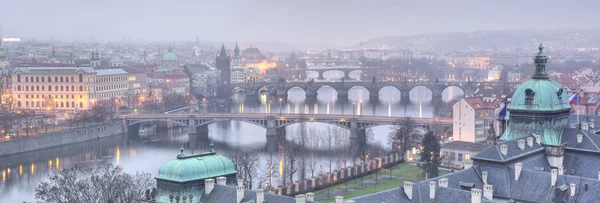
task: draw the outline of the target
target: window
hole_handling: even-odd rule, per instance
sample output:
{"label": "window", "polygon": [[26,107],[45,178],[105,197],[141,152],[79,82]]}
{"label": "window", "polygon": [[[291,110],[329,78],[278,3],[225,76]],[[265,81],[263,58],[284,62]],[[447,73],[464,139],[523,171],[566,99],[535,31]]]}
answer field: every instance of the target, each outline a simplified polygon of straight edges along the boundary
{"label": "window", "polygon": [[75,77],[71,76],[71,82],[75,82],[74,78]]}
{"label": "window", "polygon": [[66,107],[69,108],[69,104],[70,103],[66,102]]}
{"label": "window", "polygon": [[530,89],[526,89],[525,92],[526,97],[525,100],[525,105],[533,105],[534,97],[535,93],[534,91]]}
{"label": "window", "polygon": [[36,82],[39,82],[39,78],[40,77],[36,76]]}
{"label": "window", "polygon": [[42,88],[42,91],[45,91],[45,86],[42,86],[41,90]]}
{"label": "window", "polygon": [[29,81],[28,77],[25,77],[25,82],[29,82]]}
{"label": "window", "polygon": [[83,102],[80,102],[79,105],[80,108],[83,108]]}
{"label": "window", "polygon": [[19,84],[17,87],[17,91],[21,91],[21,86]]}
{"label": "window", "polygon": [[60,91],[64,91],[64,90],[63,86],[60,86]]}
{"label": "window", "polygon": [[57,82],[59,81],[57,76],[55,76],[54,81]]}
{"label": "window", "polygon": [[52,91],[52,86],[50,84],[48,87],[48,91]]}
{"label": "window", "polygon": [[[21,82],[21,75],[19,74],[17,74],[17,82]],[[20,106],[20,105],[19,104],[19,106]]]}
{"label": "window", "polygon": [[81,73],[79,75],[79,82],[83,82],[83,77]]}
{"label": "window", "polygon": [[26,91],[29,91],[29,86],[26,85],[25,87]]}
{"label": "window", "polygon": [[79,86],[79,91],[83,91],[83,86]]}
{"label": "window", "polygon": [[64,102],[61,102],[60,107],[63,108],[64,108]]}
{"label": "window", "polygon": [[44,79],[45,81],[45,77],[41,77],[41,81],[44,82],[45,82]]}
{"label": "window", "polygon": [[60,78],[60,82],[64,82],[62,75]]}
{"label": "window", "polygon": [[71,106],[74,107],[75,107],[75,103],[73,102],[71,102]]}
{"label": "window", "polygon": [[48,76],[48,80],[47,78],[48,82],[52,82],[51,76]]}
{"label": "window", "polygon": [[463,154],[459,153],[458,154],[458,161],[463,161]]}
{"label": "window", "polygon": [[18,101],[17,104],[18,108],[19,107],[23,106],[21,105],[21,101]]}
{"label": "window", "polygon": [[470,160],[470,155],[469,154],[465,154],[464,157],[465,160]]}
{"label": "window", "polygon": [[39,86],[36,86],[36,91],[40,91],[40,90]]}

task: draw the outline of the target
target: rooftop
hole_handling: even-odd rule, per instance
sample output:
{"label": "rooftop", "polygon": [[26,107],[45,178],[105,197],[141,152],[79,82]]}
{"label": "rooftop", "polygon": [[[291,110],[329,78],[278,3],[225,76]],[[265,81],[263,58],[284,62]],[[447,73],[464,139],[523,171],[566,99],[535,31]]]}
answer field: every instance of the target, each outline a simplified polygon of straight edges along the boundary
{"label": "rooftop", "polygon": [[447,143],[446,143],[442,145],[442,148],[449,149],[454,149],[471,151],[475,151],[479,152],[491,146],[490,145],[483,143],[478,143],[462,141],[455,141]]}
{"label": "rooftop", "polygon": [[97,76],[105,76],[114,75],[129,74],[126,71],[120,68],[116,69],[102,69],[96,70],[97,74]]}

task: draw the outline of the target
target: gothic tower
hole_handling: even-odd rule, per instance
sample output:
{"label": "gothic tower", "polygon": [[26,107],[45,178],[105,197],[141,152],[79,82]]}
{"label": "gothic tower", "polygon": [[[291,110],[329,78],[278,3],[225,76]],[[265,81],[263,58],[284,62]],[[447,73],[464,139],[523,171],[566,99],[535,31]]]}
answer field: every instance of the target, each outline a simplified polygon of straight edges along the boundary
{"label": "gothic tower", "polygon": [[216,56],[216,67],[220,72],[220,84],[230,84],[231,61],[231,57],[227,54],[224,45],[222,45],[220,52],[220,54]]}

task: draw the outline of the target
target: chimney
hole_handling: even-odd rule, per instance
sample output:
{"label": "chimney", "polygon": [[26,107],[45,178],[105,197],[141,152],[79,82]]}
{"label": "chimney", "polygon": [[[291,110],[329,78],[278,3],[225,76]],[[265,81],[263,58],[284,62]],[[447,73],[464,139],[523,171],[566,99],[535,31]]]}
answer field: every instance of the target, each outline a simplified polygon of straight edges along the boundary
{"label": "chimney", "polygon": [[583,139],[583,134],[577,134],[577,143],[582,143]]}
{"label": "chimney", "polygon": [[263,203],[264,201],[264,189],[257,189],[256,192],[256,203]]}
{"label": "chimney", "polygon": [[[412,193],[413,183],[408,181],[405,181],[404,184],[404,191],[408,198],[408,199],[412,200]],[[600,171],[599,173],[599,178],[600,176]]]}
{"label": "chimney", "polygon": [[482,180],[484,184],[488,184],[487,180],[488,178],[488,172],[487,171],[483,171],[482,174]]}
{"label": "chimney", "polygon": [[471,190],[471,203],[481,203],[481,189],[473,188]]}
{"label": "chimney", "polygon": [[589,124],[590,128],[595,129],[595,119],[590,119]]}
{"label": "chimney", "polygon": [[436,183],[435,181],[430,181],[429,184],[429,189],[430,187],[429,194],[430,199],[433,199],[431,200],[435,199],[435,195]]}
{"label": "chimney", "polygon": [[335,199],[335,203],[344,203],[344,197],[342,196],[336,196]]}
{"label": "chimney", "polygon": [[556,180],[557,180],[557,176],[558,174],[557,169],[551,169],[551,186],[555,186]]}
{"label": "chimney", "polygon": [[573,183],[572,182],[569,186],[570,190],[570,196],[573,197],[575,196],[576,189],[575,186],[577,186]]}
{"label": "chimney", "polygon": [[306,193],[306,200],[309,201],[314,201],[314,193]]}
{"label": "chimney", "polygon": [[299,194],[295,196],[296,203],[306,203],[306,198],[304,194]]}
{"label": "chimney", "polygon": [[517,163],[514,165],[515,169],[515,180],[519,181],[518,180],[520,176],[520,174],[522,170],[522,163]]}
{"label": "chimney", "polygon": [[493,200],[493,185],[491,185],[485,184],[483,187],[483,197],[491,201]]}
{"label": "chimney", "polygon": [[525,148],[525,141],[524,139],[520,139],[516,142],[518,143],[518,147],[522,150],[526,149]]}
{"label": "chimney", "polygon": [[244,189],[243,180],[239,179],[238,180],[238,185],[236,187],[237,195],[237,199],[236,203],[240,203],[244,197]]}
{"label": "chimney", "polygon": [[535,136],[536,142],[537,144],[541,144],[541,135],[537,134],[533,135]]}
{"label": "chimney", "polygon": [[501,144],[500,147],[500,151],[502,155],[507,155],[508,149],[508,148],[507,144]]}
{"label": "chimney", "polygon": [[533,147],[533,142],[534,138],[532,137],[528,137],[526,138],[527,144],[529,147]]}
{"label": "chimney", "polygon": [[587,130],[585,131],[589,130],[589,124],[586,122],[582,123],[581,124],[581,129],[583,130]]}
{"label": "chimney", "polygon": [[217,185],[226,185],[227,178],[225,177],[217,177]]}
{"label": "chimney", "polygon": [[559,166],[558,169],[558,175],[564,175],[564,167],[563,166]]}
{"label": "chimney", "polygon": [[215,180],[213,179],[205,179],[205,195],[209,195],[214,188],[215,184]]}
{"label": "chimney", "polygon": [[442,187],[447,188],[448,186],[448,179],[446,178],[443,178],[439,179],[439,187]]}

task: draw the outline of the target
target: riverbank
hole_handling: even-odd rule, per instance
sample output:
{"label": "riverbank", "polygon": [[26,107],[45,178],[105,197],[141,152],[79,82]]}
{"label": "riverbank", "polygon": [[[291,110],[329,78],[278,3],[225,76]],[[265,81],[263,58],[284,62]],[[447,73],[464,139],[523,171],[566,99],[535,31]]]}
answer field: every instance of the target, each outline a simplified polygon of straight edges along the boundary
{"label": "riverbank", "polygon": [[118,135],[122,135],[127,132],[127,128],[124,128],[121,121],[112,121],[108,122],[86,126],[78,127],[61,131],[45,133],[33,136],[23,137],[2,142],[0,142],[0,156],[4,156],[17,154],[27,152],[44,149],[62,146],[107,137]]}

